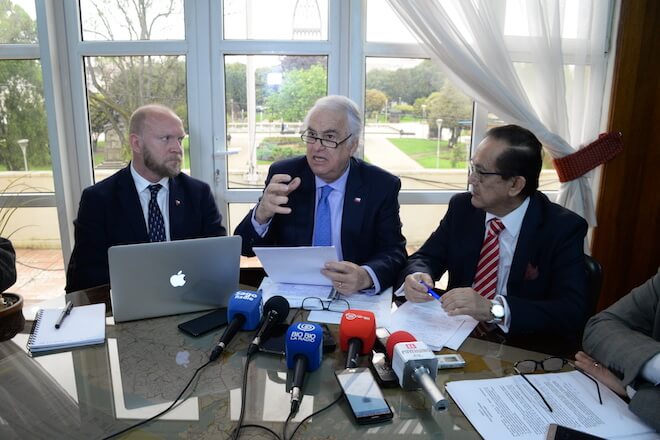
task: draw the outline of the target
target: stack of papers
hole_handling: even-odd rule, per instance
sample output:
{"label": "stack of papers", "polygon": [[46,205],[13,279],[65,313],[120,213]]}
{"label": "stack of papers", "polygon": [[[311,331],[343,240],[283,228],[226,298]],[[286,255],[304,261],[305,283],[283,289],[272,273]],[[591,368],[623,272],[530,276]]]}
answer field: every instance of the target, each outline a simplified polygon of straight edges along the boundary
{"label": "stack of papers", "polygon": [[308,285],[332,286],[332,282],[320,273],[326,262],[338,262],[336,247],[332,246],[313,247],[254,247],[253,250],[263,266],[265,271],[272,280],[277,283],[301,284]]}

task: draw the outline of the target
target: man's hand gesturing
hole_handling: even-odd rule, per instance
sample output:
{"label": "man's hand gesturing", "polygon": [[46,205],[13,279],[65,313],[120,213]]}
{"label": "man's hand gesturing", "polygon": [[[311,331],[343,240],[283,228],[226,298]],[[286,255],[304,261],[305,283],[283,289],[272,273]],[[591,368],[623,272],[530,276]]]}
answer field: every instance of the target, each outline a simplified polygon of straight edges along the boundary
{"label": "man's hand gesturing", "polygon": [[260,224],[266,224],[276,214],[288,214],[292,212],[291,208],[282,206],[288,203],[288,195],[300,186],[301,180],[298,176],[292,180],[290,175],[284,174],[275,174],[266,188],[262,197],[257,207],[255,214],[256,221]]}

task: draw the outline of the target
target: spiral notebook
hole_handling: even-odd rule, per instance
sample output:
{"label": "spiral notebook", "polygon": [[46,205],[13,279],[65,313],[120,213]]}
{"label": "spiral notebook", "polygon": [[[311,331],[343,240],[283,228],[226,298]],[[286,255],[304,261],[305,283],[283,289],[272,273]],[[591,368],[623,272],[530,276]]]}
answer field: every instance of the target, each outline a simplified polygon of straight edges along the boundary
{"label": "spiral notebook", "polygon": [[27,344],[28,350],[32,353],[64,349],[87,345],[100,344],[105,341],[105,303],[73,307],[69,315],[63,321],[59,329],[54,327],[63,309],[42,309],[37,313],[31,335]]}

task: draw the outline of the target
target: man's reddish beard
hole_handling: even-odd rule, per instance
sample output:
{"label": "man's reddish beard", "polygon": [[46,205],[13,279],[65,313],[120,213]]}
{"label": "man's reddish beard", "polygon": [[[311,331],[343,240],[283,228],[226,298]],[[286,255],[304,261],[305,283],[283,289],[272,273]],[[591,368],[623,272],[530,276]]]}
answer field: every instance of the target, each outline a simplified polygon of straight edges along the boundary
{"label": "man's reddish beard", "polygon": [[[143,158],[145,167],[162,178],[163,177],[172,178],[177,176],[181,171],[181,157],[177,155],[170,155],[164,163],[160,164],[155,161],[153,156],[148,148],[143,148]],[[173,167],[169,167],[165,164],[170,161],[176,161],[176,165]]]}

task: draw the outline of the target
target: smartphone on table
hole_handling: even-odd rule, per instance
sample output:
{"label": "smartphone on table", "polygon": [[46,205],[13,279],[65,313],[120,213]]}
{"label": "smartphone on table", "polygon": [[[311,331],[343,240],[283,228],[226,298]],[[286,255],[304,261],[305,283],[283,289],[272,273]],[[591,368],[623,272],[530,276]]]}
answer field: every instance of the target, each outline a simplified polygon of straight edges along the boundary
{"label": "smartphone on table", "polygon": [[352,413],[355,419],[358,424],[370,424],[377,423],[389,420],[393,418],[393,414],[391,409],[384,397],[371,371],[367,368],[348,368],[335,371],[336,378],[345,395]]}
{"label": "smartphone on table", "polygon": [[196,337],[227,324],[227,308],[223,307],[201,316],[179,324],[178,328],[184,332]]}

